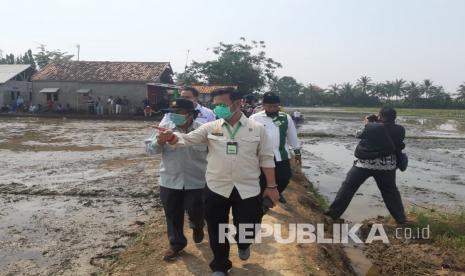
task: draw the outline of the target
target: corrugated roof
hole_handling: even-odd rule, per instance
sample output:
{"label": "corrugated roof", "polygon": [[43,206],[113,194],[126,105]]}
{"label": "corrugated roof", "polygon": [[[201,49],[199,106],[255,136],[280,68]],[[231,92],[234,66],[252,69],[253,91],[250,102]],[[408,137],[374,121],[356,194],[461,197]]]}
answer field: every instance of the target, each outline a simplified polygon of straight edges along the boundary
{"label": "corrugated roof", "polygon": [[172,70],[169,62],[109,62],[87,61],[69,61],[71,62],[51,63],[32,76],[32,81],[74,81],[107,82],[148,82],[159,81],[162,74],[167,70],[172,74]]}
{"label": "corrugated roof", "polygon": [[1,66],[0,64],[0,84],[2,84],[13,78],[17,75],[21,73],[30,67],[30,65],[26,64],[11,64],[13,65],[8,64],[6,65],[2,64]]}
{"label": "corrugated roof", "polygon": [[209,94],[216,89],[221,88],[233,87],[233,88],[237,89],[237,86],[231,85],[193,85],[191,86],[195,88],[200,92],[198,93],[205,94]]}
{"label": "corrugated roof", "polygon": [[61,89],[57,88],[44,88],[40,90],[39,93],[56,93]]}

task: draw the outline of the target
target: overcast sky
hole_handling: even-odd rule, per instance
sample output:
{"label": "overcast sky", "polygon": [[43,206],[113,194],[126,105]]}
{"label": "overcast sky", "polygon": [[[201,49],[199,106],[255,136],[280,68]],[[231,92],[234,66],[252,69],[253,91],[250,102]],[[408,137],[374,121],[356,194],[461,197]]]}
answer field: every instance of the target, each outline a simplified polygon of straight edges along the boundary
{"label": "overcast sky", "polygon": [[361,75],[368,75],[375,81],[383,81],[398,78],[419,81],[429,77],[437,84],[443,84],[449,92],[455,92],[457,86],[465,80],[465,0],[306,0],[190,0],[151,0],[26,0],[20,1],[0,0],[1,13],[0,20],[0,48],[5,53],[21,53],[30,48],[34,50],[40,44],[45,44],[52,49],[59,49],[76,54],[76,44],[81,44],[81,60],[118,61],[169,61],[177,72],[183,71],[187,50],[190,49],[189,61],[206,61],[214,56],[207,50],[221,42],[238,42],[242,36],[250,40],[265,40],[268,55],[284,65],[277,74],[292,76],[304,84],[312,83],[325,87],[332,83],[353,82]]}

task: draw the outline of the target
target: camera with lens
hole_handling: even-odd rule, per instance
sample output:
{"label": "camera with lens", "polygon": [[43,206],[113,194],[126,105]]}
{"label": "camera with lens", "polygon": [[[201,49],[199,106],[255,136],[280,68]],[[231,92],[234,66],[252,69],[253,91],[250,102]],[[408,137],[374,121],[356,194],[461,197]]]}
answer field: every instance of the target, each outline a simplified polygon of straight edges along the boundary
{"label": "camera with lens", "polygon": [[372,114],[366,117],[368,121],[369,122],[373,123],[374,122],[378,122],[379,120],[378,116],[374,114]]}

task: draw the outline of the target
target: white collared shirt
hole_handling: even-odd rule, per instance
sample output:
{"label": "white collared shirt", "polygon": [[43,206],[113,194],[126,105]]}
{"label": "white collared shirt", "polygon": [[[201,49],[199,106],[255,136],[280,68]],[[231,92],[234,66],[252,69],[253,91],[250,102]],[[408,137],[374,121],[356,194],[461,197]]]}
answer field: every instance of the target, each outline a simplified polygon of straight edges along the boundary
{"label": "white collared shirt", "polygon": [[[276,162],[282,161],[283,159],[279,150],[280,140],[280,136],[279,127],[275,125],[272,118],[266,115],[265,111],[261,111],[253,115],[249,118],[262,124],[263,124],[272,142],[273,150],[275,156]],[[289,156],[289,146],[294,150],[300,149],[300,143],[297,135],[297,131],[294,123],[291,117],[286,113],[288,121],[288,127],[286,139],[285,149]]]}
{"label": "white collared shirt", "polygon": [[[175,132],[178,138],[178,144],[186,146],[198,144],[207,144],[208,148],[206,178],[208,187],[211,191],[228,198],[235,186],[243,200],[260,194],[259,176],[261,167],[268,168],[274,168],[275,166],[271,142],[263,126],[242,114],[238,123],[242,124],[232,140],[225,126],[228,123],[223,119],[219,119],[205,124],[190,133],[184,134]],[[227,142],[237,142],[237,154],[227,154]]]}
{"label": "white collared shirt", "polygon": [[199,113],[196,119],[196,121],[202,124],[209,122],[215,121],[216,120],[216,116],[212,110],[199,104],[198,103],[195,109],[199,111]]}

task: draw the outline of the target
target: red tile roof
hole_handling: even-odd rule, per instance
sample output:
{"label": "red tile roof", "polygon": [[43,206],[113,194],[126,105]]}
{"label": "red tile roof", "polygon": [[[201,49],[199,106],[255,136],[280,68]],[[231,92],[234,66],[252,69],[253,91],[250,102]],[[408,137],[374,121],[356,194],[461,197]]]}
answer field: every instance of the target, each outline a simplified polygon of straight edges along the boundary
{"label": "red tile roof", "polygon": [[146,82],[159,81],[164,72],[167,71],[172,75],[172,70],[169,62],[109,62],[87,61],[69,61],[71,62],[50,63],[43,68],[32,77],[32,81],[78,81],[101,82]]}
{"label": "red tile roof", "polygon": [[231,85],[190,85],[195,88],[200,92],[198,93],[205,94],[209,94],[214,90],[219,88],[223,88],[232,87],[236,89],[237,89],[237,86]]}

